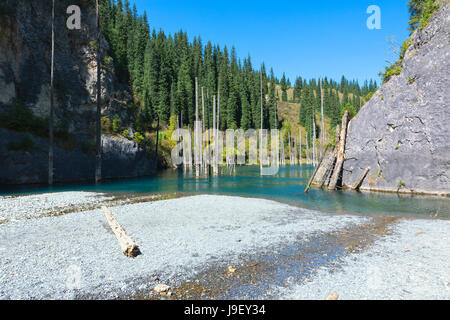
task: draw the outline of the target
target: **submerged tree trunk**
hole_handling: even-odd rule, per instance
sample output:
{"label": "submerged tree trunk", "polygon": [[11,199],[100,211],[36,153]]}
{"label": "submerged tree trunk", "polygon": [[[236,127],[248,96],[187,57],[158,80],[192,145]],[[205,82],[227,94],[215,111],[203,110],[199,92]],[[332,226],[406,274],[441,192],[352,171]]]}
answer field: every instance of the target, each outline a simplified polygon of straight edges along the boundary
{"label": "submerged tree trunk", "polygon": [[302,166],[302,132],[300,127],[299,129],[299,158],[300,166]]}
{"label": "submerged tree trunk", "polygon": [[49,148],[48,171],[48,184],[53,186],[53,177],[54,155],[54,151],[53,147],[54,141],[53,122],[54,112],[54,54],[55,40],[54,42],[55,34],[54,30],[55,18],[55,0],[53,0],[52,3],[52,23],[51,21],[52,26],[51,45],[52,46],[51,53],[51,65],[50,94],[49,127]]}
{"label": "submerged tree trunk", "polygon": [[263,145],[262,147],[263,141],[262,142],[263,135],[262,137],[263,125],[263,96],[262,77],[262,68],[260,71],[260,97],[261,101],[260,112],[260,125],[261,129],[260,134],[260,144],[259,142],[260,150],[260,172],[262,176],[263,161],[262,154],[263,149],[262,151]]}
{"label": "submerged tree trunk", "polygon": [[367,167],[356,182],[352,187],[352,190],[359,190],[363,182],[370,170],[370,167]]}
{"label": "submerged tree trunk", "polygon": [[198,79],[196,76],[195,81],[195,100],[196,98],[195,105],[195,123],[194,127],[195,145],[195,161],[196,175],[197,179],[200,175],[201,151],[201,143],[200,143],[198,134],[200,130],[199,124],[198,123],[199,119],[198,92]]}
{"label": "submerged tree trunk", "polygon": [[99,14],[99,4],[98,0],[96,1],[97,7],[96,11],[97,35],[97,51],[96,55],[97,63],[97,99],[96,122],[96,162],[95,179],[96,183],[101,182],[101,173],[102,157],[101,134],[101,68],[100,37]]}
{"label": "submerged tree trunk", "polygon": [[349,113],[350,112],[346,111],[342,120],[342,125],[338,151],[336,163],[334,171],[330,182],[329,189],[330,190],[335,190],[337,186],[338,181],[341,176],[342,167],[343,167],[345,147],[346,138]]}
{"label": "submerged tree trunk", "polygon": [[[157,114],[157,130],[156,137],[155,154],[155,167],[157,170],[158,166],[158,154],[159,136],[159,127],[160,121],[159,114]],[[185,154],[185,150],[183,148],[183,154]]]}

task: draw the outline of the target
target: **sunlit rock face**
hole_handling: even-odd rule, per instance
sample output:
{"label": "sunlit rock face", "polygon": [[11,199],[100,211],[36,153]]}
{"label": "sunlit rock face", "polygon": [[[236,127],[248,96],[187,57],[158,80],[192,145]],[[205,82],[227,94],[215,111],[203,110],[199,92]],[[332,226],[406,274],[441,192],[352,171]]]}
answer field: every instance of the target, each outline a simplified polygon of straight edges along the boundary
{"label": "sunlit rock face", "polygon": [[[57,0],[55,10],[55,45],[54,94],[55,128],[63,128],[69,139],[55,141],[55,181],[72,181],[93,179],[95,171],[95,156],[93,148],[95,140],[97,64],[96,59],[96,16],[90,0],[75,1],[81,10],[81,30],[69,30],[66,23],[70,15],[66,13],[68,7],[74,3],[69,0]],[[7,114],[16,108],[31,110],[32,114],[44,121],[49,116],[50,100],[51,38],[51,22],[52,2],[47,0],[1,0],[0,5],[0,116]],[[26,130],[7,130],[5,125],[0,123],[0,184],[33,183],[46,183],[48,175],[48,139],[44,136],[38,136]],[[109,144],[111,137],[103,136],[105,143],[103,173],[105,177],[132,177],[154,173],[153,159],[145,156],[143,151],[132,142],[124,139]],[[127,104],[133,101],[127,90],[127,86],[119,83],[116,78],[113,64],[104,62],[101,75],[102,85],[102,115],[112,118],[118,116],[124,126],[131,125],[131,115]],[[104,57],[108,55],[108,44],[105,38],[101,36],[100,47]],[[115,164],[113,168],[106,167],[108,163]]]}
{"label": "sunlit rock face", "polygon": [[346,147],[343,179],[343,183],[350,186],[355,183],[365,168],[370,167],[371,171],[363,184],[362,189],[408,192],[450,194],[450,5],[446,4],[431,19],[430,23],[424,30],[415,32],[412,37],[412,44],[407,51],[402,66],[403,70],[399,75],[394,76],[377,91],[369,102],[363,107],[355,118],[350,122]]}

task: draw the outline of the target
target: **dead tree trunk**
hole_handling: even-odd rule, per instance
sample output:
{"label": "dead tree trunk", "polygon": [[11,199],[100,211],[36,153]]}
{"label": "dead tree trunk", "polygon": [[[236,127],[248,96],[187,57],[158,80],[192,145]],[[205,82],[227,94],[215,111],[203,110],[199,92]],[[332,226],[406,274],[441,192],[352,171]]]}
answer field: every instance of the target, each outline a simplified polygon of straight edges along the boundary
{"label": "dead tree trunk", "polygon": [[132,239],[127,235],[125,231],[120,225],[114,217],[111,212],[107,207],[103,206],[102,207],[108,223],[115,235],[118,241],[122,251],[126,256],[131,257],[136,257],[139,253],[139,249]]}
{"label": "dead tree trunk", "polygon": [[262,152],[262,143],[263,119],[263,96],[262,77],[262,69],[260,72],[260,97],[261,101],[260,112],[260,124],[261,128],[260,135],[260,145],[259,143],[260,149],[260,173],[262,174],[263,163]]}
{"label": "dead tree trunk", "polygon": [[323,164],[323,166],[325,170],[324,174],[319,178],[321,179],[317,179],[318,185],[321,189],[325,184],[332,171],[336,161],[339,145],[340,138],[339,135],[340,130],[340,126],[338,125],[336,129],[336,143],[334,149],[330,155],[327,162]]}
{"label": "dead tree trunk", "polygon": [[[159,136],[159,125],[160,121],[159,114],[157,116],[157,130],[156,137],[155,154],[155,167],[157,170],[158,166],[158,154]],[[183,155],[185,152],[183,148],[183,150]]]}
{"label": "dead tree trunk", "polygon": [[299,129],[299,156],[300,166],[302,166],[302,132],[300,127]]}
{"label": "dead tree trunk", "polygon": [[199,123],[199,112],[198,97],[199,99],[198,92],[198,79],[196,76],[195,81],[195,123],[194,127],[195,143],[195,161],[196,177],[198,178],[200,175],[200,167],[201,161],[199,161],[201,158],[201,146],[198,134],[201,129],[200,130]]}
{"label": "dead tree trunk", "polygon": [[349,116],[349,112],[347,111],[346,111],[342,120],[342,125],[338,151],[336,163],[335,168],[333,174],[331,178],[330,184],[328,188],[330,190],[335,190],[337,186],[338,181],[341,176],[342,169],[344,161],[345,144],[346,140],[348,120]]}
{"label": "dead tree trunk", "polygon": [[48,177],[48,184],[53,186],[53,177],[54,155],[54,147],[53,149],[54,139],[53,121],[54,113],[54,54],[55,40],[54,42],[55,36],[54,28],[55,20],[55,0],[52,0],[52,30],[51,41],[52,45],[51,54],[51,63],[50,96],[50,108],[49,113],[50,111],[49,120],[49,142]]}
{"label": "dead tree trunk", "polygon": [[359,190],[365,178],[369,172],[370,171],[370,167],[368,167],[368,169],[367,167],[353,186],[352,185],[352,190]]}
{"label": "dead tree trunk", "polygon": [[[307,193],[309,190],[312,183],[313,182],[316,175],[318,171],[321,166],[324,159],[324,157],[323,157],[320,162],[319,164],[314,171],[312,175],[304,192]],[[326,149],[325,152],[327,151]]]}
{"label": "dead tree trunk", "polygon": [[102,157],[101,134],[101,73],[100,40],[100,36],[99,13],[99,5],[98,0],[96,2],[97,6],[96,13],[97,37],[97,48],[96,52],[97,68],[97,97],[96,120],[96,164],[95,179],[96,183],[101,182],[101,171]]}

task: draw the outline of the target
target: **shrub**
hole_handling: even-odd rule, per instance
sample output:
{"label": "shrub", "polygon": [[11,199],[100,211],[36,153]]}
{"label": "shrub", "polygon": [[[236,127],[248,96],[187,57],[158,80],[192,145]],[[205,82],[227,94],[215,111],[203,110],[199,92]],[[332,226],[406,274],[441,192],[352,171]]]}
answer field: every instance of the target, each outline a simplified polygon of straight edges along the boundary
{"label": "shrub", "polygon": [[131,133],[127,130],[125,130],[122,132],[122,136],[127,137],[125,138],[129,138],[130,134]]}
{"label": "shrub", "polygon": [[121,121],[119,117],[117,116],[113,119],[112,126],[112,131],[115,135],[116,134],[120,131],[121,125]]}
{"label": "shrub", "polygon": [[404,57],[406,53],[406,52],[412,44],[410,40],[411,39],[406,39],[408,40],[404,41],[401,47],[400,58],[399,56],[400,61],[403,61]]}
{"label": "shrub", "polygon": [[395,75],[399,75],[403,70],[404,69],[400,66],[401,62],[400,60],[388,67],[386,67],[386,69],[384,73],[380,72],[380,76],[382,76],[383,80],[383,84],[387,82],[391,77]]}
{"label": "shrub", "polygon": [[348,103],[347,103],[345,107],[341,110],[341,116],[342,118],[347,110],[349,113],[349,120],[351,120],[357,113],[356,108],[352,105]]}
{"label": "shrub", "polygon": [[363,100],[364,104],[366,103],[373,97],[374,93],[375,92],[371,92],[365,96]]}
{"label": "shrub", "polygon": [[437,4],[435,0],[427,0],[424,5],[424,7],[419,21],[420,29],[421,30],[423,30],[428,24],[432,15],[439,9],[439,4]]}
{"label": "shrub", "polygon": [[101,127],[103,132],[106,133],[111,133],[112,131],[112,125],[110,117],[104,116],[102,117],[101,118]]}
{"label": "shrub", "polygon": [[135,132],[134,136],[134,140],[138,145],[142,145],[144,143],[145,139],[142,135],[141,133],[137,132]]}

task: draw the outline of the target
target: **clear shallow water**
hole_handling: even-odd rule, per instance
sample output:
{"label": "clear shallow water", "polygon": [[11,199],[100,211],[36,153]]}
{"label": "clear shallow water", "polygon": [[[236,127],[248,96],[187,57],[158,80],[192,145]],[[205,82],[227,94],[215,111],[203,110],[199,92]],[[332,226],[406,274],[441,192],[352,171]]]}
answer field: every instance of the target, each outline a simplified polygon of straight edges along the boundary
{"label": "clear shallow water", "polygon": [[306,195],[304,189],[313,170],[311,166],[280,168],[278,175],[261,177],[259,167],[246,166],[244,167],[236,167],[236,175],[224,174],[218,177],[213,177],[196,179],[193,171],[185,173],[180,170],[168,170],[160,173],[154,177],[109,181],[98,184],[83,184],[57,185],[52,188],[41,186],[0,187],[0,195],[12,195],[34,193],[73,191],[107,192],[118,193],[159,193],[218,194],[262,198],[274,200],[306,208],[329,212],[342,213],[354,213],[366,215],[386,214],[391,215],[429,217],[439,212],[439,218],[450,218],[450,198],[445,198],[373,193],[362,193],[349,191],[335,192],[311,189]]}

